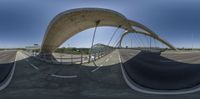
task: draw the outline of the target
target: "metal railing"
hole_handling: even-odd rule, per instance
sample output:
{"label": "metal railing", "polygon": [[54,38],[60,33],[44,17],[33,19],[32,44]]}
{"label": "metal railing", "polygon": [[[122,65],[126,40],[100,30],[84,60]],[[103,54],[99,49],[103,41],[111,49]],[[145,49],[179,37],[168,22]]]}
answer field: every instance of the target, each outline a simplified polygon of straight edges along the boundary
{"label": "metal railing", "polygon": [[100,49],[95,50],[97,49],[93,50],[94,51],[90,54],[91,56],[90,58],[88,54],[79,53],[81,54],[73,54],[73,52],[63,53],[44,54],[40,54],[35,52],[24,51],[22,52],[28,56],[32,57],[41,61],[54,64],[80,64],[87,63],[93,61],[95,61],[105,56],[113,51],[113,48],[108,48],[106,45],[105,48],[98,50]]}

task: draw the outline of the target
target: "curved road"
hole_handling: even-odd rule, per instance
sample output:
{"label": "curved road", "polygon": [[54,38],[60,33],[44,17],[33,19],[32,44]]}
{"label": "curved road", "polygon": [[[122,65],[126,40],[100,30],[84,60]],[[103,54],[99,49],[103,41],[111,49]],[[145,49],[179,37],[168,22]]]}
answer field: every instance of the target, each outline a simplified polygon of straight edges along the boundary
{"label": "curved road", "polygon": [[15,60],[17,51],[0,51],[0,90],[4,89],[6,87],[10,81],[13,74],[11,73],[13,73],[13,69],[15,64]]}
{"label": "curved road", "polygon": [[[156,90],[179,90],[193,88],[200,84],[200,77],[199,79],[200,73],[200,53],[175,53],[171,54],[165,53],[163,55],[160,53],[143,52],[127,49],[128,50],[123,49],[119,51],[121,52],[120,53],[123,64],[124,69],[126,72],[129,78],[135,83],[144,88],[146,88]],[[192,59],[191,55],[192,56],[194,57]],[[183,57],[178,57],[181,56]]]}

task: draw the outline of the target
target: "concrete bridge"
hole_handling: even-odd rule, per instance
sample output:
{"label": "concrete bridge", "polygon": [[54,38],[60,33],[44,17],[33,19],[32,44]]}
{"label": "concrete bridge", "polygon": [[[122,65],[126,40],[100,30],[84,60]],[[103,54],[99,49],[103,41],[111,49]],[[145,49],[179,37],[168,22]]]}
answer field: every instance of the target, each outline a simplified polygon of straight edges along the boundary
{"label": "concrete bridge", "polygon": [[[45,55],[50,54],[57,48],[67,40],[76,34],[80,33],[80,32],[90,28],[102,26],[107,26],[118,27],[123,29],[126,31],[121,38],[122,39],[126,34],[131,33],[138,33],[146,35],[158,40],[159,41],[166,45],[170,48],[174,50],[176,50],[176,48],[172,45],[163,39],[161,38],[155,33],[151,30],[140,23],[127,19],[125,16],[115,11],[107,9],[97,8],[77,8],[79,9],[74,9],[65,11],[57,15],[50,23],[46,31],[42,44],[40,53]],[[140,28],[142,31],[134,29],[134,27]]]}

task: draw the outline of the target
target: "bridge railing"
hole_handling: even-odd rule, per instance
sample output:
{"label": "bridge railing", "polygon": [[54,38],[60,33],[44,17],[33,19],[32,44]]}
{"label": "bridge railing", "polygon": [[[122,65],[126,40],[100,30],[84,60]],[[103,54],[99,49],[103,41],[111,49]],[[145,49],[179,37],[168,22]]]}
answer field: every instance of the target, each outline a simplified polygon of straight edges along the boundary
{"label": "bridge railing", "polygon": [[105,45],[101,44],[97,44],[95,45],[94,45],[91,52],[90,51],[91,55],[90,53],[91,57],[92,58],[88,61],[90,62],[92,60],[96,61],[97,60],[107,55],[113,51],[114,49],[115,48]]}
{"label": "bridge railing", "polygon": [[[43,54],[39,54],[38,52],[30,51],[23,51],[23,55],[24,54],[31,57],[39,60],[45,62],[55,64],[80,64],[87,63],[93,61],[95,61],[107,55],[113,51],[114,49],[114,48],[102,45],[101,46],[97,45],[96,44],[93,48],[93,51],[92,49],[91,54],[84,54],[80,51],[82,53],[77,54],[76,52],[76,54],[72,52],[58,53],[53,53],[47,54],[49,53]],[[92,56],[89,56],[90,55]]]}
{"label": "bridge railing", "polygon": [[87,62],[88,62],[88,55],[82,55],[84,54],[77,55],[70,53],[71,54],[67,53],[60,53],[46,54],[42,54],[42,55],[38,53],[29,52],[27,51],[23,51],[23,55],[24,54],[26,55],[34,58],[44,62],[56,64],[81,64]]}

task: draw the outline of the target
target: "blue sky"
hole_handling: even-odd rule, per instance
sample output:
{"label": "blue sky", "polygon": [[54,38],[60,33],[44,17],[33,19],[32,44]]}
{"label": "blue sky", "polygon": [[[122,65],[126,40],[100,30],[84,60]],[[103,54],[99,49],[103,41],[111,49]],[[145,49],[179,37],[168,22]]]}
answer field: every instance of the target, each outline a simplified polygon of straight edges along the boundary
{"label": "blue sky", "polygon": [[[1,0],[0,3],[0,48],[5,47],[9,48],[18,47],[22,47],[34,44],[36,43],[41,44],[43,39],[44,34],[48,25],[52,18],[63,11],[75,8],[88,7],[95,7],[111,9],[120,12],[128,18],[139,22],[145,25],[154,31],[160,36],[169,42],[178,47],[200,47],[200,12],[200,0]],[[65,42],[62,46],[68,46],[68,44],[72,47],[91,47],[91,37],[94,29],[90,29],[84,31]],[[107,44],[112,34],[116,28],[106,27],[101,27],[103,28],[98,28],[95,43],[102,43]],[[135,35],[128,35],[124,41],[124,45],[130,45],[130,41],[128,37],[132,37]],[[123,30],[119,30],[111,43],[114,43],[118,36],[120,36]],[[136,46],[139,42],[134,39],[133,41]],[[137,37],[140,38],[145,42],[145,37]],[[90,39],[84,39],[88,37]]]}

